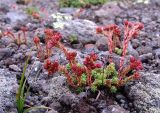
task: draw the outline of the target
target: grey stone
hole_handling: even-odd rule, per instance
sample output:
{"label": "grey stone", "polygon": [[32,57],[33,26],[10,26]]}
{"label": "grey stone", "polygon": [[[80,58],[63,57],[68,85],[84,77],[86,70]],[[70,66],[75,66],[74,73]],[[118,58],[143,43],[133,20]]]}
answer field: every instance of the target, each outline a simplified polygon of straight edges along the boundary
{"label": "grey stone", "polygon": [[67,85],[66,78],[62,76],[60,76],[52,78],[51,83],[49,87],[50,88],[48,96],[51,97],[55,99],[59,99],[62,95],[66,94],[70,94],[71,93]]}
{"label": "grey stone", "polygon": [[142,47],[138,47],[137,50],[139,54],[140,55],[150,53],[154,52],[153,51],[152,47],[146,46],[140,46]]}
{"label": "grey stone", "polygon": [[4,14],[5,13],[9,12],[9,8],[10,8],[7,4],[3,3],[0,3],[0,12],[1,10]]}
{"label": "grey stone", "polygon": [[107,39],[104,37],[99,39],[98,40],[96,43],[97,48],[101,51],[107,51],[108,50],[108,46]]}
{"label": "grey stone", "polygon": [[5,112],[3,113],[8,113],[12,111],[13,113],[16,109],[16,105],[15,107],[16,104],[15,101],[16,95],[16,91],[18,88],[18,86],[16,76],[15,74],[9,72],[8,70],[4,69],[0,69],[0,96],[1,94],[0,99],[0,110],[3,111]]}
{"label": "grey stone", "polygon": [[9,65],[9,69],[10,69],[16,72],[20,72],[21,70],[17,65],[11,64],[13,65]]}
{"label": "grey stone", "polygon": [[5,113],[1,107],[0,109],[0,113]]}
{"label": "grey stone", "polygon": [[98,53],[100,52],[94,44],[86,44],[84,50],[83,48],[82,53],[87,54],[93,53],[93,52],[97,54]]}
{"label": "grey stone", "polygon": [[129,43],[128,46],[127,50],[129,55],[131,55],[135,57],[136,58],[138,58],[139,55],[137,51],[132,47],[131,43]]}
{"label": "grey stone", "polygon": [[10,57],[11,56],[13,51],[11,49],[7,48],[0,48],[0,60],[4,58]]}
{"label": "grey stone", "polygon": [[160,110],[160,89],[159,91],[160,83],[159,85],[160,81],[160,74],[156,74],[150,73],[141,72],[140,74],[142,77],[142,79],[141,80],[136,82],[135,85],[131,84],[128,84],[125,89],[125,91],[128,95],[129,99],[132,99],[133,101],[133,105],[136,107],[134,108],[140,111],[138,112],[153,113],[158,113]]}
{"label": "grey stone", "polygon": [[135,39],[131,40],[133,47],[134,48],[136,48],[140,46],[140,43],[138,39]]}
{"label": "grey stone", "polygon": [[59,98],[59,102],[63,105],[72,106],[70,105],[75,104],[79,103],[79,100],[76,95],[72,94],[64,94]]}
{"label": "grey stone", "polygon": [[125,97],[121,94],[117,94],[116,97],[117,100],[121,100],[121,99],[125,100],[127,98]]}
{"label": "grey stone", "polygon": [[[32,56],[36,57],[37,51],[27,51],[25,54],[26,57],[31,56],[33,57],[31,59],[34,57]],[[23,58],[23,57],[22,56],[22,58]]]}
{"label": "grey stone", "polygon": [[97,26],[94,22],[87,20],[83,20],[77,19],[75,20],[71,20],[64,22],[61,23],[65,26],[64,27],[63,29],[56,29],[60,32],[61,32],[64,37],[63,38],[69,42],[69,38],[68,37],[72,36],[74,34],[76,36],[77,36],[79,42],[83,44],[94,43],[102,36],[96,34],[96,30]]}
{"label": "grey stone", "polygon": [[150,42],[149,47],[150,45],[153,49],[157,49],[160,48],[160,38],[154,38],[152,42]]}
{"label": "grey stone", "polygon": [[152,53],[149,53],[141,55],[139,57],[142,62],[144,62],[148,61],[148,60],[153,58],[153,54]]}
{"label": "grey stone", "polygon": [[39,61],[35,61],[33,64],[29,75],[33,77],[38,77],[40,73],[40,71],[41,71],[43,67],[42,68],[42,63]]}
{"label": "grey stone", "polygon": [[13,57],[13,58],[17,60],[21,59],[21,60],[25,58],[25,56],[21,53],[16,53],[18,54],[14,54]]}
{"label": "grey stone", "polygon": [[144,23],[148,23],[152,21],[152,19],[145,15],[144,16],[142,19],[143,24]]}
{"label": "grey stone", "polygon": [[78,94],[78,98],[80,99],[84,99],[87,98],[87,93],[85,92],[80,92],[82,93]]}
{"label": "grey stone", "polygon": [[54,110],[51,110],[46,112],[44,113],[58,113],[58,112]]}
{"label": "grey stone", "polygon": [[125,102],[125,100],[121,99],[120,101],[123,105]]}
{"label": "grey stone", "polygon": [[50,107],[57,110],[60,109],[61,109],[62,106],[61,105],[58,101],[53,101],[53,98],[52,100],[53,102],[48,106]]}
{"label": "grey stone", "polygon": [[4,37],[0,39],[0,44],[3,45],[7,46],[12,42],[14,41],[10,38],[8,37]]}
{"label": "grey stone", "polygon": [[27,45],[23,44],[19,46],[21,47],[18,49],[26,50],[27,49]]}
{"label": "grey stone", "polygon": [[131,103],[127,104],[131,107],[133,107],[133,104]]}
{"label": "grey stone", "polygon": [[158,59],[160,59],[160,48],[155,50],[154,49],[155,55],[155,57]]}
{"label": "grey stone", "polygon": [[102,109],[104,110],[100,113],[129,113],[129,111],[127,111],[118,105],[109,105],[108,108]]}
{"label": "grey stone", "polygon": [[95,20],[95,14],[94,10],[93,10],[89,8],[87,9],[86,9],[81,12],[79,13],[81,14],[77,14],[80,12],[75,13],[74,17],[76,18],[85,19],[93,21]]}
{"label": "grey stone", "polygon": [[13,23],[19,20],[23,20],[27,18],[27,15],[17,12],[8,12],[6,15],[6,17],[10,18],[12,23]]}
{"label": "grey stone", "polygon": [[70,8],[60,8],[60,12],[62,13],[66,13],[72,15],[74,15],[78,9],[76,8],[68,7]]}
{"label": "grey stone", "polygon": [[160,6],[160,1],[158,0],[151,0],[151,3],[153,3],[159,6]]}
{"label": "grey stone", "polygon": [[122,11],[118,6],[116,2],[109,2],[108,4],[108,2],[104,4],[99,10],[95,11],[96,16],[101,17],[109,18],[113,16],[115,16],[121,13]]}
{"label": "grey stone", "polygon": [[105,109],[107,106],[107,104],[105,100],[101,100],[98,105],[97,108],[100,109]]}

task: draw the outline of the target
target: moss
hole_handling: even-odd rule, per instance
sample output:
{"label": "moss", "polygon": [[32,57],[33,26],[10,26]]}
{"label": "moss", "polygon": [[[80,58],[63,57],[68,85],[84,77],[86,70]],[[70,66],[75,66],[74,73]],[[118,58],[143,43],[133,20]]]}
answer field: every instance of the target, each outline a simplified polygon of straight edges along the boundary
{"label": "moss", "polygon": [[78,43],[78,37],[75,35],[71,35],[69,38],[71,44],[75,44]]}
{"label": "moss", "polygon": [[63,7],[82,7],[88,5],[88,4],[95,5],[103,4],[107,1],[109,0],[59,0],[60,2],[60,6]]}
{"label": "moss", "polygon": [[31,15],[36,12],[36,13],[40,10],[36,7],[30,7],[26,8],[26,10],[27,14]]}

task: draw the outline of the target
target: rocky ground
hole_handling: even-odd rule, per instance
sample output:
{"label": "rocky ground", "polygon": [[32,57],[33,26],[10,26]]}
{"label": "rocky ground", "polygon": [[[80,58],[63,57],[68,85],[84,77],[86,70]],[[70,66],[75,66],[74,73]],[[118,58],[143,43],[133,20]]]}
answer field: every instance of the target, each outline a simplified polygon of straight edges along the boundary
{"label": "rocky ground", "polygon": [[[107,3],[102,6],[91,6],[90,8],[86,8],[79,14],[79,8],[59,8],[57,0],[36,0],[26,5],[16,4],[15,0],[1,0],[0,5],[0,32],[10,28],[15,33],[19,31],[20,27],[25,25],[28,29],[27,36],[27,45],[22,44],[19,48],[10,38],[4,37],[0,37],[0,113],[16,113],[15,98],[16,91],[23,68],[25,59],[28,55],[32,56],[28,66],[26,75],[29,75],[28,83],[31,87],[30,94],[26,101],[27,104],[31,106],[40,105],[50,106],[53,110],[47,111],[42,110],[34,113],[107,113],[160,113],[160,13],[159,15],[160,8],[160,4],[159,0],[153,0],[148,4],[137,4],[133,5],[120,3],[111,2]],[[132,41],[128,49],[128,53],[140,59],[143,63],[144,68],[141,73],[142,77],[139,81],[129,83],[123,87],[122,91],[114,95],[113,94],[109,94],[107,90],[102,90],[99,98],[97,101],[96,98],[97,94],[93,94],[89,91],[81,93],[77,95],[71,92],[66,83],[66,78],[56,73],[53,77],[48,77],[47,73],[43,68],[43,63],[36,56],[36,48],[33,42],[33,38],[36,34],[43,39],[44,33],[43,31],[45,27],[55,28],[64,35],[62,41],[67,48],[71,50],[77,50],[78,54],[78,59],[81,61],[85,55],[93,51],[101,56],[108,56],[108,50],[107,43],[103,37],[96,34],[95,30],[97,26],[115,23],[121,26],[126,19],[129,20],[143,22],[145,27],[138,38],[133,40]],[[39,8],[42,20],[41,21],[34,18],[26,13],[26,8],[35,6]],[[56,59],[60,56],[60,62],[65,63],[64,54],[59,51],[55,50],[54,54],[51,58]],[[76,36],[77,40],[73,43],[71,36]],[[64,18],[58,19],[55,15],[60,16]],[[114,55],[115,60],[119,58]]]}

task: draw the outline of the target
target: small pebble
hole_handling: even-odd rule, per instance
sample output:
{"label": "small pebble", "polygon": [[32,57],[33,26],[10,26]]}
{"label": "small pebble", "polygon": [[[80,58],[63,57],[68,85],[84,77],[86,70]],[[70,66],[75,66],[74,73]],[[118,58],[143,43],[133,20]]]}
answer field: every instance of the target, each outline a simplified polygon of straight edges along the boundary
{"label": "small pebble", "polygon": [[13,64],[14,65],[9,65],[9,69],[10,69],[16,72],[20,72],[21,70],[18,66]]}

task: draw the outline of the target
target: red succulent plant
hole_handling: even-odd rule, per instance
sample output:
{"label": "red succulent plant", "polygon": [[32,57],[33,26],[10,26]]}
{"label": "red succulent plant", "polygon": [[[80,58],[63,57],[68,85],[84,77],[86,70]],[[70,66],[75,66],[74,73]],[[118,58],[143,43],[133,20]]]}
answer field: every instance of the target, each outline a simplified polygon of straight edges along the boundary
{"label": "red succulent plant", "polygon": [[44,69],[46,69],[47,70],[49,75],[53,74],[58,71],[59,67],[58,69],[59,65],[59,63],[57,61],[51,62],[48,58],[44,64]]}
{"label": "red succulent plant", "polygon": [[[112,53],[115,47],[113,46],[115,46],[113,40],[114,37],[117,36],[115,37],[120,36],[120,30],[118,26],[114,24],[112,25],[105,26],[101,27],[98,27],[96,30],[96,32],[102,34],[107,37],[108,46],[109,50],[109,52],[112,56]],[[110,58],[109,61],[112,62],[112,58]]]}
{"label": "red succulent plant", "polygon": [[[26,36],[27,28],[25,27],[21,27],[20,32],[17,33],[17,35],[10,30],[8,29],[5,31],[3,33],[4,36],[8,36],[9,38],[13,39],[16,44],[19,45],[23,44],[27,44],[27,40]],[[21,34],[23,34],[23,37],[21,37]]]}
{"label": "red succulent plant", "polygon": [[84,72],[85,74],[85,68],[77,65],[75,63],[71,68],[72,72],[76,74],[77,76],[81,76]]}
{"label": "red succulent plant", "polygon": [[142,62],[141,61],[136,59],[133,57],[131,57],[130,60],[130,68],[134,70],[134,69],[139,70],[143,69]]}
{"label": "red succulent plant", "polygon": [[[104,82],[106,86],[109,87],[114,86],[114,90],[116,90],[116,87],[122,86],[124,84],[128,81],[130,80],[139,79],[140,77],[140,73],[139,75],[138,70],[142,69],[142,63],[138,60],[133,57],[130,58],[130,60],[129,65],[126,66],[122,68],[126,54],[129,41],[137,36],[142,28],[143,28],[143,24],[139,23],[135,23],[126,21],[124,23],[124,32],[123,47],[120,41],[121,33],[120,28],[116,25],[111,25],[107,26],[99,27],[96,29],[97,33],[100,33],[107,37],[109,52],[112,56],[113,51],[114,53],[117,46],[122,50],[122,56],[120,60],[120,62],[119,71],[116,70],[115,65],[112,60],[112,58],[109,59],[110,64],[105,69],[105,63],[102,69],[102,64],[98,63],[97,62],[98,58],[97,54],[93,53],[92,53],[85,57],[85,58],[82,64],[80,66],[76,59],[77,53],[68,51],[65,47],[60,41],[62,37],[63,36],[59,33],[51,29],[45,29],[45,45],[46,51],[44,52],[48,54],[48,57],[46,57],[47,59],[50,55],[51,49],[54,47],[56,47],[62,51],[68,61],[68,65],[60,65],[57,61],[53,61],[53,62],[48,59],[46,60],[44,64],[44,68],[48,71],[48,74],[52,74],[58,71],[63,72],[70,86],[76,87],[80,87],[83,86],[82,83],[82,76],[86,79],[85,83],[83,80],[83,82],[85,85],[92,86],[97,84],[101,84],[101,86]],[[36,45],[39,45],[40,41],[38,37],[34,37],[34,41]],[[103,69],[104,76],[102,77],[98,77],[100,76],[99,71],[101,72]],[[92,75],[93,73],[97,74],[96,77]],[[133,72],[133,76],[129,74]],[[117,41],[116,43],[114,42]],[[96,69],[99,68],[101,69]]]}
{"label": "red succulent plant", "polygon": [[37,47],[38,44],[39,46],[40,41],[39,37],[36,36],[36,38],[35,36],[33,40]]}
{"label": "red succulent plant", "polygon": [[127,50],[128,45],[130,40],[133,38],[134,38],[139,34],[140,30],[142,30],[144,26],[143,24],[138,22],[139,23],[136,23],[130,22],[126,20],[124,23],[124,37],[123,44],[122,57],[120,61],[120,70],[121,70],[123,65],[125,56],[126,56]]}
{"label": "red succulent plant", "polygon": [[136,80],[140,79],[141,76],[140,75],[138,72],[136,72],[133,74],[133,78]]}
{"label": "red succulent plant", "polygon": [[58,45],[59,40],[60,41],[62,37],[60,33],[56,32],[58,33],[54,33],[54,36],[53,34],[51,38],[48,42],[47,45],[48,48],[57,47]]}
{"label": "red succulent plant", "polygon": [[96,61],[98,57],[95,53],[91,53],[90,55],[86,57],[84,61],[84,65],[90,70],[92,70],[96,68],[100,68],[101,66],[101,64],[97,63],[94,62]]}
{"label": "red succulent plant", "polygon": [[66,57],[67,60],[71,63],[73,63],[74,62],[77,55],[77,53],[75,52],[67,52]]}

